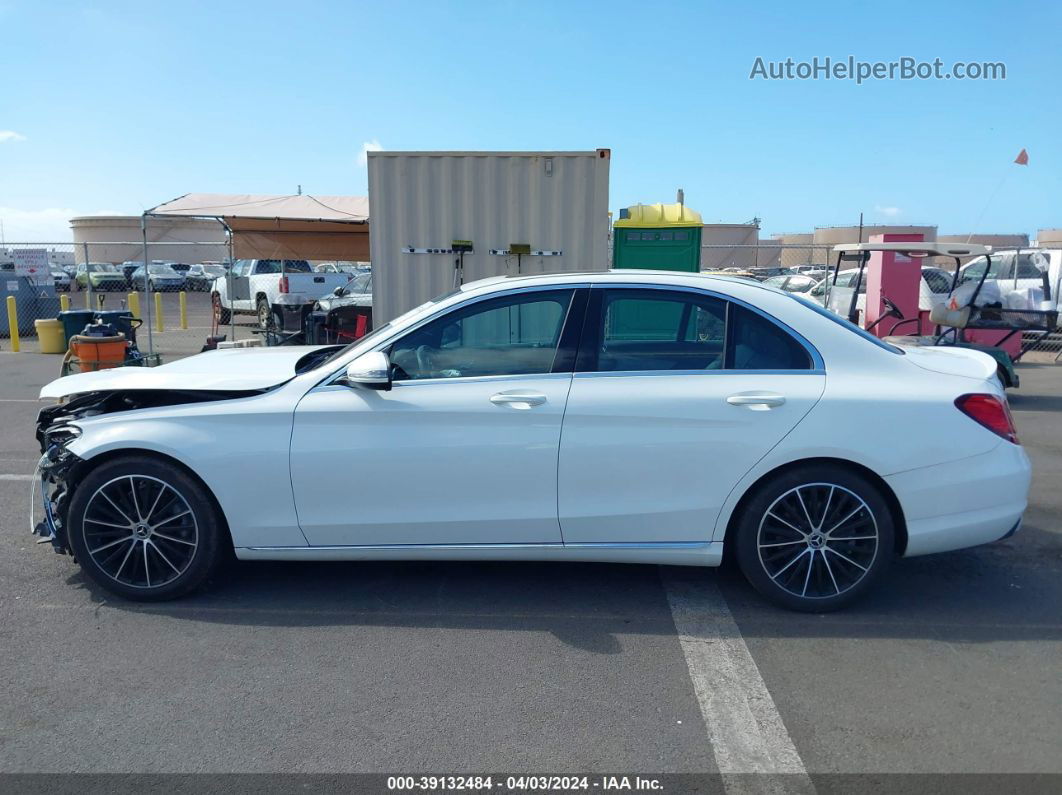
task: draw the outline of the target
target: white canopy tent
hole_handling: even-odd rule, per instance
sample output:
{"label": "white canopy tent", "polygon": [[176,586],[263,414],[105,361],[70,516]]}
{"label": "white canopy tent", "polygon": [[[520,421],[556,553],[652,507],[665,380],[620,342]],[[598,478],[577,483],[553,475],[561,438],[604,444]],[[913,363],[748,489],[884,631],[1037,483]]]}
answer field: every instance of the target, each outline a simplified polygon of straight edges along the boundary
{"label": "white canopy tent", "polygon": [[[151,217],[185,217],[217,220],[228,232],[229,259],[293,259],[367,261],[370,257],[369,238],[369,199],[361,196],[314,196],[306,194],[281,195],[189,193],[145,211],[142,216],[143,260],[150,263],[148,229]],[[151,301],[147,301],[147,323],[149,352],[153,352],[151,324]]]}

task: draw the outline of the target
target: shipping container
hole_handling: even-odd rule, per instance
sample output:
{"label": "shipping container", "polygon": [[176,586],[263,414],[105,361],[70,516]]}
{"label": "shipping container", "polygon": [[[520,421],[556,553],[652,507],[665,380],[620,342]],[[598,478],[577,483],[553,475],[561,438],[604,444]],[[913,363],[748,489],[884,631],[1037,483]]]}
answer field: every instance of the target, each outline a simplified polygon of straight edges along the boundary
{"label": "shipping container", "polygon": [[[462,258],[461,284],[490,276],[608,270],[608,211],[609,149],[577,152],[368,152],[368,173],[374,322],[378,325],[455,287],[455,261]],[[470,241],[473,251],[461,255],[449,252],[455,241]]]}

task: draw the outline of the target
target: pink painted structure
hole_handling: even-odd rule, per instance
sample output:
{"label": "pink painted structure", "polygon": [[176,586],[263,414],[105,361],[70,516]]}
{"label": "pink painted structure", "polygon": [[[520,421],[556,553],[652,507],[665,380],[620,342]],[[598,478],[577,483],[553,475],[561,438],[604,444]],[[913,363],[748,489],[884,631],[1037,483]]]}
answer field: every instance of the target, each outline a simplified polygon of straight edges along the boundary
{"label": "pink painted structure", "polygon": [[[921,270],[924,259],[908,257],[902,253],[891,251],[873,251],[870,256],[864,276],[867,284],[866,307],[863,318],[863,327],[868,327],[886,312],[882,296],[886,296],[896,305],[906,318],[921,317],[923,334],[934,334],[935,326],[929,322],[929,312],[919,309]],[[1000,346],[1000,341],[1010,332],[993,330],[971,330],[962,332],[966,341],[1001,347],[1013,357],[1019,356],[1022,335],[1016,334]],[[869,243],[910,242],[924,242],[923,234],[881,234],[870,236]],[[887,317],[871,331],[878,337],[893,335],[893,329],[900,321]],[[898,330],[899,334],[912,335],[917,333],[917,323],[904,323]],[[954,263],[947,263],[948,268]]]}

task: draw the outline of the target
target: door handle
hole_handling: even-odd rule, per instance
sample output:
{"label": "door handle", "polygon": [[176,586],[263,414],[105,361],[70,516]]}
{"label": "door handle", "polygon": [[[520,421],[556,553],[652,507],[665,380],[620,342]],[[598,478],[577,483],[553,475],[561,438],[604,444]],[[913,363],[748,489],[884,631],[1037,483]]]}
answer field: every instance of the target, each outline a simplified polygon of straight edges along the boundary
{"label": "door handle", "polygon": [[507,405],[519,410],[526,410],[545,403],[547,399],[545,395],[538,393],[503,392],[495,394],[490,397],[490,402],[498,406]]}
{"label": "door handle", "polygon": [[761,393],[749,392],[732,395],[726,398],[726,402],[731,405],[748,407],[751,410],[766,410],[780,406],[785,403],[785,397],[776,393]]}

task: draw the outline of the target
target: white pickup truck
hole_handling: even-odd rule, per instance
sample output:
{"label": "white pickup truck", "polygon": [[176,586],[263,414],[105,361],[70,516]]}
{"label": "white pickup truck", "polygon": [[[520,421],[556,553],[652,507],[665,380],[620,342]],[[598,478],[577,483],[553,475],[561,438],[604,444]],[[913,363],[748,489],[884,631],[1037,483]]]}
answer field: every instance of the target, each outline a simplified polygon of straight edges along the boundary
{"label": "white pickup truck", "polygon": [[223,325],[229,322],[233,313],[253,313],[257,315],[259,325],[264,329],[270,324],[272,307],[279,295],[285,293],[300,294],[311,300],[322,297],[333,292],[335,288],[345,285],[350,279],[350,275],[345,273],[315,273],[307,260],[254,259],[242,259],[235,262],[229,274],[217,278],[212,285],[213,302],[219,313],[219,322]]}

